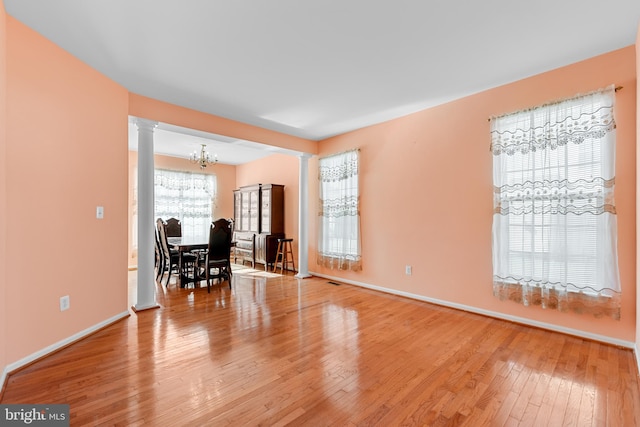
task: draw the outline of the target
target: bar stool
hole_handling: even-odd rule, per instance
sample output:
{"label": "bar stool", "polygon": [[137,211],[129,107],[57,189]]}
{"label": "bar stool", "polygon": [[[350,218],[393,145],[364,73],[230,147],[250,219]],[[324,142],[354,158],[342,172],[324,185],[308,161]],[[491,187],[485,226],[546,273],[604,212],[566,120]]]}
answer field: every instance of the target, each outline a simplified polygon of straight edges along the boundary
{"label": "bar stool", "polygon": [[295,265],[293,253],[292,248],[292,243],[293,239],[289,238],[277,238],[278,244],[277,251],[275,261],[274,260],[273,273],[277,272],[278,263],[280,260],[280,270],[281,274],[284,274],[284,271],[287,270],[287,265],[290,263],[292,266],[294,273],[295,271]]}

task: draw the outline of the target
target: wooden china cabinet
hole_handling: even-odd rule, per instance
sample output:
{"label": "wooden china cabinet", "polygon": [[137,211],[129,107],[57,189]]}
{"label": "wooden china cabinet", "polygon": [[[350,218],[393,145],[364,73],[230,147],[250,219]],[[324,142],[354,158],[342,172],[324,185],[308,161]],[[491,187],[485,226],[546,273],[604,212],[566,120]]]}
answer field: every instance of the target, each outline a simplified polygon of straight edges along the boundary
{"label": "wooden china cabinet", "polygon": [[284,185],[274,184],[258,184],[241,187],[234,191],[234,239],[235,243],[234,254],[234,262],[240,262],[250,261],[254,269],[256,263],[264,264],[265,271],[275,261],[277,248],[277,238],[284,238]]}

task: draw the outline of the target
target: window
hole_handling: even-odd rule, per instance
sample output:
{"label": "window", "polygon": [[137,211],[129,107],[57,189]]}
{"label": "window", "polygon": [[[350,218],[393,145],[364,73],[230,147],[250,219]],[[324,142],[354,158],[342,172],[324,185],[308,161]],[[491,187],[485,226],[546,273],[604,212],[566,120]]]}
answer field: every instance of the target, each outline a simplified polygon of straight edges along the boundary
{"label": "window", "polygon": [[602,91],[492,119],[491,130],[494,177],[493,266],[494,294],[502,299],[511,299],[527,305],[538,305],[563,311],[588,312],[598,316],[604,315],[619,319],[620,290],[617,260],[617,224],[614,197],[615,169],[615,123],[613,113],[615,90],[611,87]]}
{"label": "window", "polygon": [[355,150],[319,159],[319,191],[320,197],[318,233],[318,264],[332,268],[357,271],[361,269],[360,219],[359,204],[359,185],[358,181],[359,153]]}
{"label": "window", "polygon": [[215,175],[156,169],[154,177],[155,205],[155,216],[165,219],[172,217],[178,218],[181,222],[183,237],[207,235],[214,213],[217,183]]}

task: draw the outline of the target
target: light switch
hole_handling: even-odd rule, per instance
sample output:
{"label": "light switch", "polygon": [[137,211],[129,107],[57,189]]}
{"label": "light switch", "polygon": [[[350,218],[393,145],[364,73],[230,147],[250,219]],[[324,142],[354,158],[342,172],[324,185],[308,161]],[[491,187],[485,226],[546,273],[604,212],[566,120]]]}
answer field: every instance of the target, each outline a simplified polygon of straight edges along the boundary
{"label": "light switch", "polygon": [[66,296],[60,297],[60,311],[65,311],[69,309],[70,307],[70,298],[67,294]]}
{"label": "light switch", "polygon": [[103,219],[104,217],[104,207],[102,206],[97,206],[96,211],[96,218],[99,219]]}

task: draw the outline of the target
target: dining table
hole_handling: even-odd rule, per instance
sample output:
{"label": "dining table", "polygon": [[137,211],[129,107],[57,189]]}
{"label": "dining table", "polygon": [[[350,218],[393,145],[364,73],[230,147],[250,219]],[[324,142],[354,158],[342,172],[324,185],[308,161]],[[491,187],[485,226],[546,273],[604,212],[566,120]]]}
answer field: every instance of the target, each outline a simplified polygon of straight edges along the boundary
{"label": "dining table", "polygon": [[[188,275],[185,267],[183,258],[185,253],[201,250],[205,250],[208,248],[209,240],[209,234],[204,235],[194,235],[178,237],[168,237],[167,239],[169,247],[178,251],[179,257],[178,265],[179,275],[178,273],[180,287],[182,288],[186,287],[189,283],[198,283],[200,280],[195,273],[193,278]],[[235,242],[231,242],[232,249],[235,245]]]}
{"label": "dining table", "polygon": [[190,252],[200,250],[204,250],[208,248],[209,235],[191,235],[191,236],[173,237],[168,237],[167,240],[169,246],[177,251],[179,255],[178,268],[179,272],[178,273],[180,287],[183,288],[192,282],[198,282],[197,274],[193,277],[189,277],[185,268],[184,261],[184,254]]}

